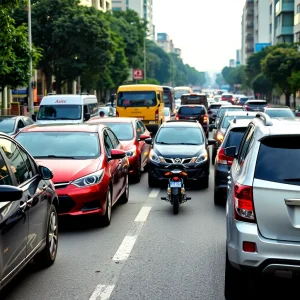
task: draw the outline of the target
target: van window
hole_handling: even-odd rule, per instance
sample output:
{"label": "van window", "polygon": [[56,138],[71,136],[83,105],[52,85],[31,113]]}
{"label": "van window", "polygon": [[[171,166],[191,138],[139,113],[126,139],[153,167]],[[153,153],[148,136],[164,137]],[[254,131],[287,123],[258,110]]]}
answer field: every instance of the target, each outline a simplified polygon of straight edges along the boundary
{"label": "van window", "polygon": [[98,104],[94,103],[92,104],[88,104],[89,112],[92,118],[93,117],[98,115]]}
{"label": "van window", "polygon": [[156,106],[157,104],[156,93],[153,91],[140,91],[142,92],[136,91],[138,92],[132,91],[134,92],[122,92],[118,93],[118,106],[123,107],[143,107]]}
{"label": "van window", "polygon": [[40,120],[80,120],[82,117],[82,106],[80,105],[58,105],[52,104],[54,105],[41,105],[38,113],[38,117],[36,117]]}

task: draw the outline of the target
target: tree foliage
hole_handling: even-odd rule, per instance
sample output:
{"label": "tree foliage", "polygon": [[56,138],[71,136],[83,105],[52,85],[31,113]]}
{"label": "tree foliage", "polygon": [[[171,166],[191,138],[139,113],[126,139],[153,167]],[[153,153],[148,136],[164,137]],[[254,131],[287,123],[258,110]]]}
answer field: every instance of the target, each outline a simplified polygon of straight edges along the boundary
{"label": "tree foliage", "polygon": [[291,89],[294,96],[294,107],[296,110],[296,92],[300,90],[300,71],[293,71],[291,75],[288,79],[288,83]]}

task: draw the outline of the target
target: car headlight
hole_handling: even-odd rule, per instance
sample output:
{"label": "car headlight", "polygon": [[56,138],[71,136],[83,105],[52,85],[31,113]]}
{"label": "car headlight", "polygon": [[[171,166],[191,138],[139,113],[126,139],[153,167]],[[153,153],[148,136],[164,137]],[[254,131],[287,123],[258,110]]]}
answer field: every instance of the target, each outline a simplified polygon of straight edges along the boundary
{"label": "car headlight", "polygon": [[127,157],[131,157],[136,155],[136,147],[133,147],[133,148],[127,151],[126,152]]}
{"label": "car headlight", "polygon": [[200,156],[192,158],[191,163],[198,163],[196,164],[202,163],[208,160],[208,154],[206,150],[204,154],[203,152]]}
{"label": "car headlight", "polygon": [[96,172],[80,178],[78,179],[77,179],[70,184],[72,184],[80,188],[83,187],[95,185],[99,183],[102,179],[103,177],[104,171],[103,169],[101,170]]}
{"label": "car headlight", "polygon": [[224,137],[224,135],[220,132],[218,132],[216,136],[216,139],[219,141],[223,141]]}
{"label": "car headlight", "polygon": [[149,157],[151,161],[153,161],[157,163],[164,163],[165,161],[163,157],[157,155],[153,149],[152,148],[149,154]]}

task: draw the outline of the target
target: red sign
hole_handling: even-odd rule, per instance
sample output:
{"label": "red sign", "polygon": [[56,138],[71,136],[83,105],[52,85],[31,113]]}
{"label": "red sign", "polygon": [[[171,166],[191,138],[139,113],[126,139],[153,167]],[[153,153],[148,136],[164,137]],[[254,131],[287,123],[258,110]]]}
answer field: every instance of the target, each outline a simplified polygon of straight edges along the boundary
{"label": "red sign", "polygon": [[133,79],[136,80],[142,80],[144,78],[143,74],[143,70],[141,69],[134,69],[133,72]]}

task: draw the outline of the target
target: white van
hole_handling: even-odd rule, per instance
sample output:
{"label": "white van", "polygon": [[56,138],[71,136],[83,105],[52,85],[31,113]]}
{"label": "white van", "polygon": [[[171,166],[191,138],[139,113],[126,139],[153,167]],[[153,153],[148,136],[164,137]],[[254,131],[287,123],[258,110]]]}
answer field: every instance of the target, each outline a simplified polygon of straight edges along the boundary
{"label": "white van", "polygon": [[92,95],[50,95],[43,97],[41,102],[37,116],[33,116],[37,124],[62,123],[73,124],[82,123],[98,115],[98,102],[96,96]]}

